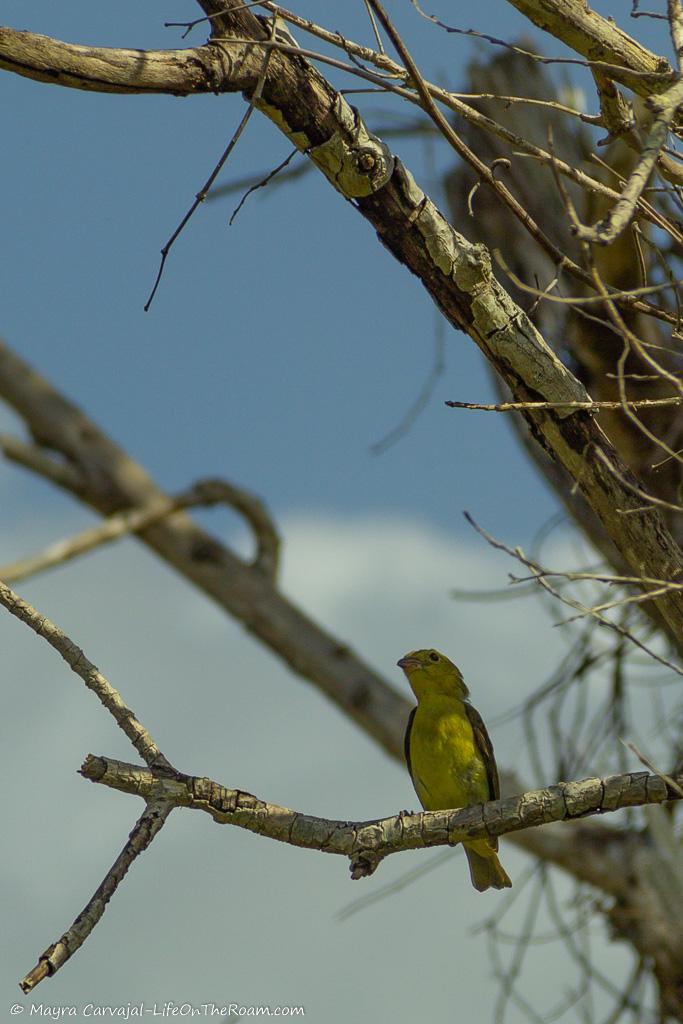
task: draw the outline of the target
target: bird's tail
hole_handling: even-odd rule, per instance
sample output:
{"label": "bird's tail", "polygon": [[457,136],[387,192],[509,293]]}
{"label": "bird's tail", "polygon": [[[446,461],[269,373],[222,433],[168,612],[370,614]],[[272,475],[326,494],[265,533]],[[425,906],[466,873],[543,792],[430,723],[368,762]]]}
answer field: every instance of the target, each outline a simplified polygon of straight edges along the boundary
{"label": "bird's tail", "polygon": [[[512,882],[501,864],[495,851],[486,844],[488,851],[483,854],[474,849],[472,845],[465,845],[465,852],[468,860],[472,884],[478,891],[483,892],[490,888],[500,889],[511,887]],[[477,844],[479,850],[485,849],[484,844]]]}

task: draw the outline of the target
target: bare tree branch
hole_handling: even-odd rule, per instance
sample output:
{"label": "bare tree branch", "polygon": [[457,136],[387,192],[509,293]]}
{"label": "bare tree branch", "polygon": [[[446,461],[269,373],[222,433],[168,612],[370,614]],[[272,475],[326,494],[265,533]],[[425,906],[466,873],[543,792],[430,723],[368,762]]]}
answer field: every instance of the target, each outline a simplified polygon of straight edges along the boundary
{"label": "bare tree branch", "polygon": [[[568,403],[534,402],[514,402],[492,403],[487,404],[449,400],[445,402],[448,407],[478,411],[488,411],[501,412],[549,409],[582,410],[598,412],[602,409],[623,409],[623,403],[618,401],[592,401]],[[642,408],[663,406],[679,406],[683,400],[682,396],[673,396],[668,398],[656,399],[645,399],[625,402],[630,408]]]}
{"label": "bare tree branch", "polygon": [[181,95],[217,91],[224,71],[217,51],[205,46],[194,49],[156,51],[84,46],[64,42],[42,35],[0,26],[0,68],[34,80],[89,91],[129,94],[158,93]]}
{"label": "bare tree branch", "polygon": [[594,11],[582,0],[507,0],[538,27],[554,36],[592,62],[601,62],[611,65],[609,75],[642,96],[663,91],[673,82],[674,70],[665,58],[649,51],[616,25],[613,20],[605,18]]}
{"label": "bare tree branch", "polygon": [[[659,774],[640,772],[568,782],[461,809],[407,813],[365,822],[352,822],[316,817],[268,803],[245,791],[229,789],[209,779],[164,772],[160,778],[151,770],[102,756],[88,755],[80,771],[85,778],[149,800],[205,811],[219,824],[230,824],[289,845],[349,857],[352,879],[370,876],[386,856],[407,850],[458,844],[465,840],[507,835],[554,822],[568,822],[629,807],[657,804],[680,799],[676,785],[670,787]],[[613,894],[619,891],[621,881],[617,877],[602,887]]]}

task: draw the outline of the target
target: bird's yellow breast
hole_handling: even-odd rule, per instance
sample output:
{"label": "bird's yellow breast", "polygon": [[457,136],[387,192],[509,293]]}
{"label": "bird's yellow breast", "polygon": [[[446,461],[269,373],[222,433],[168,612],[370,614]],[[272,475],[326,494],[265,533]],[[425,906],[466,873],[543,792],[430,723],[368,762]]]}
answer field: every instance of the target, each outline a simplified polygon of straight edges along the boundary
{"label": "bird's yellow breast", "polygon": [[473,730],[466,713],[464,702],[453,698],[434,697],[427,701],[420,701],[415,713],[409,739],[411,773],[417,794],[424,808],[428,810],[448,809],[485,801],[490,798],[486,765],[476,745]]}

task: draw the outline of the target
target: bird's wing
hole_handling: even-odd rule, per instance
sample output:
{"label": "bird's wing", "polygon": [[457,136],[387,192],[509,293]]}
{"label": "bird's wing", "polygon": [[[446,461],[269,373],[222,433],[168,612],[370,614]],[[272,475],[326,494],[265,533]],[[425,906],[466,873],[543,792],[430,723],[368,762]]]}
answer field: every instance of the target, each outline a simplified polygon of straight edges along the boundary
{"label": "bird's wing", "polygon": [[492,744],[484,723],[480,715],[469,703],[465,702],[465,710],[473,731],[475,745],[481,755],[486,767],[490,799],[498,799],[500,795],[500,788],[498,774]]}
{"label": "bird's wing", "polygon": [[410,737],[416,711],[418,707],[414,707],[411,711],[408,720],[405,733],[404,744],[405,757],[411,780],[413,777],[412,772],[410,752]]}

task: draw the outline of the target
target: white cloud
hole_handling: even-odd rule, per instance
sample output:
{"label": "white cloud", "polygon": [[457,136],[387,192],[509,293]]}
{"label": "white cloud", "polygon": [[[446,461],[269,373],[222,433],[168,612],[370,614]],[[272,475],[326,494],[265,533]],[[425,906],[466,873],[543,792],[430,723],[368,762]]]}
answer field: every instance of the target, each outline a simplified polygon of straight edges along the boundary
{"label": "white cloud", "polygon": [[[451,590],[499,590],[508,584],[508,573],[519,568],[505,556],[491,550],[479,536],[452,537],[421,523],[381,517],[363,521],[298,518],[286,523],[284,587],[315,615],[350,637],[378,669],[402,685],[402,675],[395,667],[396,660],[408,650],[431,645],[443,650],[463,671],[475,698],[505,710],[535,688],[551,672],[564,650],[564,641],[534,599],[490,603],[452,599]],[[566,545],[557,546],[558,562],[566,556]]]}

